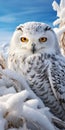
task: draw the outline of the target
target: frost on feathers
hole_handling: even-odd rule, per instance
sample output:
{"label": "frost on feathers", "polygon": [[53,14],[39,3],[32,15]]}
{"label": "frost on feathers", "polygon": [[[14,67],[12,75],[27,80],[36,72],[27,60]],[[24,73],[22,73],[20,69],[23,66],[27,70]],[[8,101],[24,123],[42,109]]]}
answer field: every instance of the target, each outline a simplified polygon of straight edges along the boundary
{"label": "frost on feathers", "polygon": [[57,34],[60,45],[61,51],[64,56],[65,54],[65,0],[60,0],[60,1],[59,5],[56,1],[53,1],[52,5],[54,10],[57,11],[57,17],[58,17],[53,23],[54,26],[59,25],[59,27],[57,29],[56,34]]}

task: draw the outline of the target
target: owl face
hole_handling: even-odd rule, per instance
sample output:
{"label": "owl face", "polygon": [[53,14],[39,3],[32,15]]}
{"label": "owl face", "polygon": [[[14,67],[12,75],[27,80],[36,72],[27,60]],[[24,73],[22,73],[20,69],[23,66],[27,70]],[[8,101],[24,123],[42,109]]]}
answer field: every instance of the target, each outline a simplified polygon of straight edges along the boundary
{"label": "owl face", "polygon": [[22,55],[32,55],[38,53],[54,53],[59,52],[59,49],[56,36],[53,30],[46,24],[38,22],[30,22],[26,23],[17,27],[16,31],[15,31],[11,41],[11,45],[10,50],[14,52],[19,53]]}

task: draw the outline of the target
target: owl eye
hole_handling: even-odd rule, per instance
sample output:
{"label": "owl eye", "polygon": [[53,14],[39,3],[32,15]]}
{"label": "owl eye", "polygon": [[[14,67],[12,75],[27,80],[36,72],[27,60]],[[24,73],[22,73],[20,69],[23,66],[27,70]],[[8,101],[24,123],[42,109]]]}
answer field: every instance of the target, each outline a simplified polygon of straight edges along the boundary
{"label": "owl eye", "polygon": [[47,40],[47,38],[45,37],[41,37],[39,40],[40,43],[48,41]]}
{"label": "owl eye", "polygon": [[29,41],[26,37],[22,37],[20,38],[21,42],[28,42]]}

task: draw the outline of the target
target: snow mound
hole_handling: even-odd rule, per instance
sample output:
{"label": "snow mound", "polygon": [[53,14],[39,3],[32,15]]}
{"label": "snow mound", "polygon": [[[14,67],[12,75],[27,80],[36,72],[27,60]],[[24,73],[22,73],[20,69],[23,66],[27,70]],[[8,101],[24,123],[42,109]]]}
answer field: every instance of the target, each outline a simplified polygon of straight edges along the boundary
{"label": "snow mound", "polygon": [[49,108],[45,107],[41,100],[38,98],[30,88],[24,78],[24,77],[18,74],[14,71],[12,71],[8,69],[4,69],[0,68],[0,125],[1,123],[0,128],[2,130],[34,130],[60,130],[53,124],[55,123],[59,124],[59,121],[61,125],[62,123],[62,127],[65,128],[65,123],[52,115],[49,110]]}

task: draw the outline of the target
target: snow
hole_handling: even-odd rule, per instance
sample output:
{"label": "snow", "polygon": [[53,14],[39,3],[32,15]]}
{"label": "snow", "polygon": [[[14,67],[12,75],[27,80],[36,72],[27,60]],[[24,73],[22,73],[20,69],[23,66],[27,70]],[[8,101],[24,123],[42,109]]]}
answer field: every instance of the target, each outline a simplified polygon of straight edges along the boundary
{"label": "snow", "polygon": [[[21,118],[21,116],[25,117],[25,118],[34,122],[36,122],[42,126],[42,128],[43,126],[45,130],[48,130],[46,129],[50,130],[54,130],[54,128],[48,119],[44,114],[44,117],[41,113],[41,112],[38,111],[38,109],[33,109],[38,107],[35,106],[38,106],[36,102],[36,105],[35,103],[31,104],[35,107],[29,106],[31,105],[27,106],[29,105],[23,101],[27,100],[25,99],[28,98],[29,94],[29,91],[28,93],[25,89],[24,91],[17,93],[12,96],[13,97],[8,100],[7,101],[7,105],[8,109],[7,107],[8,111],[12,111],[12,114],[15,110],[16,116]],[[48,125],[45,124],[48,122]],[[44,123],[43,121],[44,119]]]}
{"label": "snow", "polygon": [[[57,12],[57,17],[58,17],[53,23],[54,26],[61,24],[61,22],[64,23],[65,21],[65,0],[60,0],[60,3],[59,4],[54,0],[52,4],[53,9]],[[63,33],[65,29],[65,25],[63,28],[62,26],[60,31],[58,27],[58,32],[59,32]]]}
{"label": "snow", "polygon": [[[11,95],[9,99],[7,99],[6,103],[0,102],[1,104],[0,105],[0,109],[2,109],[3,112],[4,110],[3,109],[7,108],[6,109],[6,110],[4,114],[6,115],[7,111],[9,114],[7,118],[9,118],[6,120],[10,121],[13,120],[15,124],[15,119],[17,118],[21,118],[23,116],[25,118],[34,122],[36,122],[41,125],[43,125],[41,126],[45,128],[45,130],[49,129],[47,130],[54,130],[54,127],[53,126],[45,115],[42,115],[40,111],[39,113],[37,109],[33,109],[36,108],[29,105],[28,107],[28,104],[23,101],[29,96],[29,91],[28,93],[25,89],[24,91]],[[45,124],[48,122],[48,125]],[[34,102],[33,106],[35,104]],[[15,116],[13,115],[16,114]],[[43,122],[44,119],[44,124]],[[37,106],[36,104],[35,106]],[[1,118],[1,114],[0,116]],[[4,124],[5,126],[5,123]]]}
{"label": "snow", "polygon": [[60,14],[60,8],[57,2],[54,0],[52,4],[53,9],[56,11],[57,9],[57,16],[61,15]]}
{"label": "snow", "polygon": [[58,19],[56,21],[55,19],[54,25],[56,25],[60,23],[61,21],[65,22],[65,1],[64,0],[60,0],[60,4],[59,4],[55,1],[53,1],[52,6],[55,11],[57,11],[57,15]]}
{"label": "snow", "polygon": [[65,31],[65,26],[62,26],[62,27],[58,29],[59,28],[54,28],[55,33],[57,34],[58,40],[59,42],[60,37]]}
{"label": "snow", "polygon": [[3,95],[5,95],[9,93],[15,93],[16,92],[14,88],[13,87],[9,88],[4,87],[6,86],[1,86],[3,87],[0,87],[0,96]]}
{"label": "snow", "polygon": [[[57,11],[57,17],[60,17],[56,20],[59,20],[59,24],[61,21],[65,21],[65,0],[60,0],[60,4],[59,4],[54,0],[52,4],[53,9],[56,11]],[[57,22],[56,24],[58,24]]]}
{"label": "snow", "polygon": [[[23,113],[24,117],[28,117],[27,118],[29,117],[29,119],[35,122],[39,122],[37,123],[39,124],[43,127],[41,128],[44,128],[44,130],[54,130],[54,127],[53,126],[45,115],[43,116],[41,113],[34,109],[30,108],[27,106],[23,106]],[[47,124],[48,122],[48,126]]]}
{"label": "snow", "polygon": [[59,44],[61,48],[61,52],[65,57],[65,48],[64,50],[65,45],[64,40],[65,26],[65,0],[60,0],[59,3],[59,4],[54,0],[52,4],[53,10],[55,10],[57,13],[57,18],[53,23],[54,26],[58,26],[56,29],[54,28],[55,33],[57,34],[57,39],[58,37]]}

